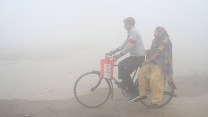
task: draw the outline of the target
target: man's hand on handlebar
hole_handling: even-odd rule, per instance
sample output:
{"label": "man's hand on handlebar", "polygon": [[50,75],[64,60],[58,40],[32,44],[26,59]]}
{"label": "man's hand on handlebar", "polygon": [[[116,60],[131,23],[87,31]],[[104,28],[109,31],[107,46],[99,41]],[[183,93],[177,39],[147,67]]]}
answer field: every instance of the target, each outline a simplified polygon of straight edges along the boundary
{"label": "man's hand on handlebar", "polygon": [[114,63],[115,61],[116,63],[117,59],[119,59],[121,56],[121,54],[117,54],[113,56]]}
{"label": "man's hand on handlebar", "polygon": [[109,53],[111,56],[115,54],[116,54],[117,51],[115,50],[111,50]]}
{"label": "man's hand on handlebar", "polygon": [[107,55],[106,58],[114,61],[115,63],[117,60],[118,59],[123,55],[120,53],[116,54],[117,50],[111,50],[110,52],[105,55]]}

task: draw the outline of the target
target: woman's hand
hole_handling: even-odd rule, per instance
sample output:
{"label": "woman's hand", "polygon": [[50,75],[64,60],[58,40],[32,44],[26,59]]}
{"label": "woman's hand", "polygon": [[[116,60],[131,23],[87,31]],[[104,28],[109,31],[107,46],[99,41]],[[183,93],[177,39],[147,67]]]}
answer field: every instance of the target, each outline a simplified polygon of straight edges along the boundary
{"label": "woman's hand", "polygon": [[121,56],[121,54],[117,54],[113,56],[114,63],[115,61],[116,63],[117,59],[119,59]]}

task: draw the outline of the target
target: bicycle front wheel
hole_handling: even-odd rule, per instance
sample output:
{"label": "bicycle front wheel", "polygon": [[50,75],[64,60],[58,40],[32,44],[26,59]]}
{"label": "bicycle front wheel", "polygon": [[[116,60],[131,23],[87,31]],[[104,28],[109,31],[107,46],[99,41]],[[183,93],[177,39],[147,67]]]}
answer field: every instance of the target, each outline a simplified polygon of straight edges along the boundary
{"label": "bicycle front wheel", "polygon": [[100,72],[96,71],[91,71],[93,72],[88,72],[80,76],[75,83],[74,88],[74,94],[77,101],[81,104],[86,107],[93,108],[98,107],[105,103],[109,98],[110,97],[110,93],[111,89],[109,81],[106,79],[101,79],[100,76]]}

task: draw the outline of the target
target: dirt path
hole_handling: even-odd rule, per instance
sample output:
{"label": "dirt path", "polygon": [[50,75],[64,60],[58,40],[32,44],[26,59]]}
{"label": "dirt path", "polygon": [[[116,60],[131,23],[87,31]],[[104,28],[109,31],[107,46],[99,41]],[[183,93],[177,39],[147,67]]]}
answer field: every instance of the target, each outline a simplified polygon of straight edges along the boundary
{"label": "dirt path", "polygon": [[208,92],[205,90],[208,89],[208,77],[203,75],[199,76],[185,77],[182,79],[178,79],[176,83],[178,88],[176,92],[178,97],[172,99],[170,103],[166,106],[162,108],[158,109],[153,109],[147,108],[138,102],[130,102],[132,103],[127,102],[125,97],[121,96],[121,94],[117,92],[113,100],[111,99],[105,104],[98,108],[92,109],[86,108],[80,105],[74,98],[63,100],[36,101],[18,100],[8,100],[10,101],[2,100],[0,102],[0,117],[24,117],[25,115],[31,117],[207,117],[208,113]]}

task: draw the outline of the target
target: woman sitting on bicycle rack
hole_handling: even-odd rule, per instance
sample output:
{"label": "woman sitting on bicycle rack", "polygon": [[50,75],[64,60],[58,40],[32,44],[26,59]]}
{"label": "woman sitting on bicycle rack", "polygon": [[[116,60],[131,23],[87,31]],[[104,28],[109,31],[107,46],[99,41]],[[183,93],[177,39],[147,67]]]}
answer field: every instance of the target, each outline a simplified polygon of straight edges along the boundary
{"label": "woman sitting on bicycle rack", "polygon": [[[151,103],[152,106],[156,106],[159,104],[163,97],[164,83],[164,78],[168,79],[170,83],[171,81],[174,86],[172,79],[173,77],[172,58],[172,44],[168,34],[164,28],[162,27],[156,27],[154,34],[154,38],[155,37],[152,42],[151,48],[148,52],[147,50],[147,59],[144,63],[144,64],[141,68],[138,73],[138,82],[139,86],[140,96],[144,98],[146,97],[146,91],[150,82],[150,87],[152,92]],[[176,87],[171,87],[174,88]]]}
{"label": "woman sitting on bicycle rack", "polygon": [[[128,36],[123,45],[112,51],[110,51],[110,55],[115,54],[113,57],[114,61],[115,61],[122,56],[128,53],[130,53],[130,56],[118,63],[118,78],[121,79],[121,83],[120,81],[117,85],[119,85],[124,88],[128,87],[129,94],[130,96],[128,100],[131,101],[133,101],[139,98],[138,93],[137,87],[135,86],[131,77],[132,72],[142,65],[145,59],[145,51],[142,39],[139,33],[135,28],[135,22],[134,18],[130,17],[124,19],[124,26],[128,33]],[[118,53],[119,52],[121,53]],[[117,53],[119,54],[116,54]]]}

